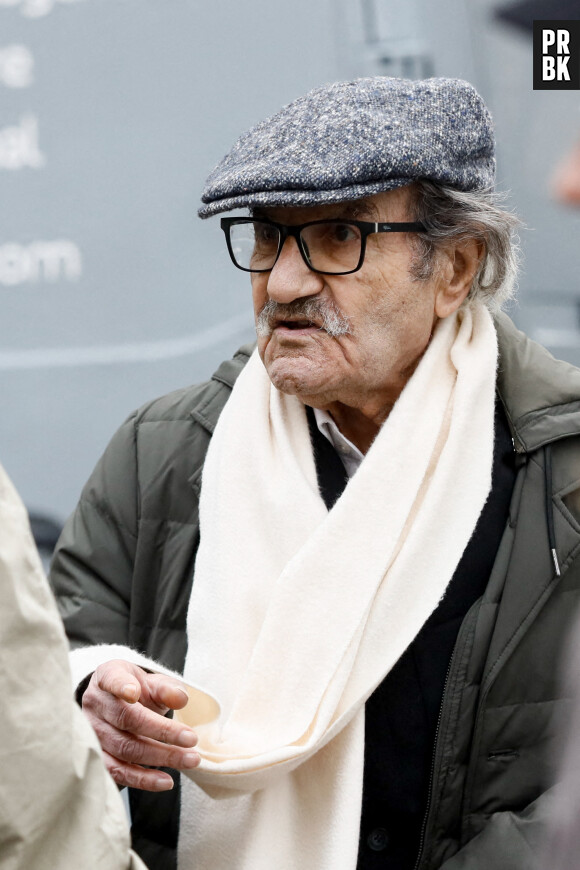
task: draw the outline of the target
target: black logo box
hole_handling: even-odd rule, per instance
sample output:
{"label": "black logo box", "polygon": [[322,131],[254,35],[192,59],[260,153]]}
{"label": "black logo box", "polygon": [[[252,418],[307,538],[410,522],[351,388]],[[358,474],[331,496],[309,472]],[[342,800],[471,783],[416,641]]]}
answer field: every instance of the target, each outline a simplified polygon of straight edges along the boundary
{"label": "black logo box", "polygon": [[[574,90],[580,89],[580,20],[534,20],[533,25],[533,89]],[[567,81],[563,74],[564,70],[571,76]],[[569,50],[569,55],[561,50],[565,47]],[[551,57],[552,61],[545,61],[544,57]],[[545,40],[544,33],[549,31],[553,32],[547,33]],[[564,32],[560,37],[558,31]],[[552,42],[552,33],[554,37]]]}

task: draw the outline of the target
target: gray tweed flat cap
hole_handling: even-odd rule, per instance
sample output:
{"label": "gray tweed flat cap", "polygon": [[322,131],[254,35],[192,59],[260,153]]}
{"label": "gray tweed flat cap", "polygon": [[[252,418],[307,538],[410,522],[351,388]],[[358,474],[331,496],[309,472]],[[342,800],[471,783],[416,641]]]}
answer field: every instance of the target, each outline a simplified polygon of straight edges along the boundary
{"label": "gray tweed flat cap", "polygon": [[485,104],[472,85],[459,79],[438,78],[416,81],[385,77],[372,77],[320,87],[286,106],[242,135],[208,177],[202,196],[203,205],[197,214],[202,218],[243,206],[307,206],[356,199],[409,184],[419,178],[433,180],[463,190],[479,189],[493,186],[495,166],[492,121]]}

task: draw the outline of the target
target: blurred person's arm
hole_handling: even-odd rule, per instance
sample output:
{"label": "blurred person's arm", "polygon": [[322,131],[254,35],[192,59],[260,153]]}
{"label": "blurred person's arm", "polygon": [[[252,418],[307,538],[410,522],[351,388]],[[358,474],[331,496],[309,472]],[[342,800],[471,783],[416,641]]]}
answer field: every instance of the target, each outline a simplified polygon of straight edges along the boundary
{"label": "blurred person's arm", "polygon": [[127,817],[118,790],[104,768],[97,738],[73,699],[65,635],[30,533],[26,511],[5,473],[0,466],[0,672],[2,703],[0,715],[0,766],[2,773],[0,788],[0,864],[4,870],[110,870],[144,870],[145,865],[131,851]]}

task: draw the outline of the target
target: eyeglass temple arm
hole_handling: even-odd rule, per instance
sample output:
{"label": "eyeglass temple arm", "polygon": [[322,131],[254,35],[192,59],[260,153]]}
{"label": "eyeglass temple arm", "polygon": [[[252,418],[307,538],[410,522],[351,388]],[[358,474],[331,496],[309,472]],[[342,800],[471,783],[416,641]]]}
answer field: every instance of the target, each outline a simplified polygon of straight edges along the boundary
{"label": "eyeglass temple arm", "polygon": [[424,231],[428,228],[421,222],[407,222],[385,223],[374,222],[374,233],[387,232]]}

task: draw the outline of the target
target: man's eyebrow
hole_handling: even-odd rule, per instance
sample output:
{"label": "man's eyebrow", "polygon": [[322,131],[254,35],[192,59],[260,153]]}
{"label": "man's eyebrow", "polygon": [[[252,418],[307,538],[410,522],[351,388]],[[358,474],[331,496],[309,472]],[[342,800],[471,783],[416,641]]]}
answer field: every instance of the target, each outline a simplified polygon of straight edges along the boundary
{"label": "man's eyebrow", "polygon": [[[329,214],[329,219],[347,219],[370,218],[377,221],[379,218],[378,210],[373,202],[362,200],[340,203],[337,212],[331,216]],[[270,219],[265,209],[258,206],[249,208],[249,216],[258,219]]]}
{"label": "man's eyebrow", "polygon": [[369,217],[369,218],[378,219],[378,211],[373,203],[363,200],[344,203],[344,205],[340,212],[337,216],[343,218],[348,218],[355,219]]}

